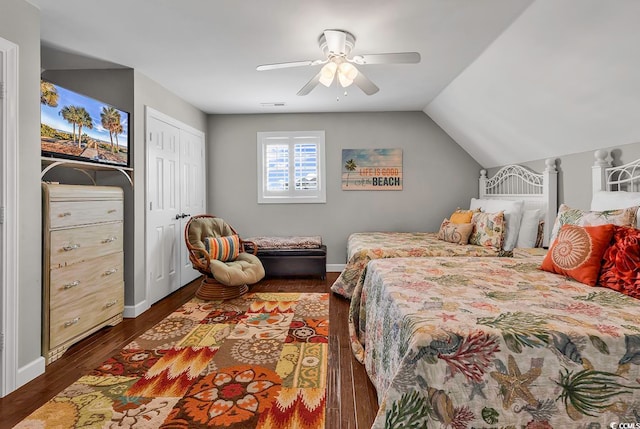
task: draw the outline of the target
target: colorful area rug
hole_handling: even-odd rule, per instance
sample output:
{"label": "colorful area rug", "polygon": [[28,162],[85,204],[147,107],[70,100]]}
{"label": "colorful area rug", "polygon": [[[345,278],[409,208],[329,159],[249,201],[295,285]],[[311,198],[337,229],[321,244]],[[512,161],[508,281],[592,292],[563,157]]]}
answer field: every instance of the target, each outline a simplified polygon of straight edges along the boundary
{"label": "colorful area rug", "polygon": [[229,301],[207,302],[195,298],[129,344],[117,354],[66,389],[15,427],[20,428],[244,428],[324,428],[329,324],[329,295],[319,293],[252,293]]}

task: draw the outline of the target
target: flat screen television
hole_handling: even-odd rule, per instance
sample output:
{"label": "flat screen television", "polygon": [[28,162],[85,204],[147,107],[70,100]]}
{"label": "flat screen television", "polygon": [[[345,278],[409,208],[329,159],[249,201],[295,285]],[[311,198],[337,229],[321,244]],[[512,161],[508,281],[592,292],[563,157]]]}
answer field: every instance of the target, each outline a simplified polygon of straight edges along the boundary
{"label": "flat screen television", "polygon": [[67,159],[126,167],[130,167],[129,146],[130,142],[129,129],[129,113],[114,107],[106,103],[70,90],[59,85],[45,80],[41,80],[41,144],[42,156],[46,157]]}

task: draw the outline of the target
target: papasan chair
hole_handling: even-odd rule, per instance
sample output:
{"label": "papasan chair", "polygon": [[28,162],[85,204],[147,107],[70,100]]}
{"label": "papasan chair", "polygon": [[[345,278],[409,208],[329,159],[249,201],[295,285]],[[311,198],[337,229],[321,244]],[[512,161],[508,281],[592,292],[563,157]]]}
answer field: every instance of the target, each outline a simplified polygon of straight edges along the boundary
{"label": "papasan chair", "polygon": [[242,241],[234,228],[221,218],[210,215],[198,215],[190,218],[185,227],[185,239],[189,254],[189,258],[193,267],[204,275],[203,279],[196,293],[197,297],[204,300],[222,300],[235,298],[247,292],[249,285],[257,283],[266,275],[260,259],[256,256],[258,246],[253,246],[253,254],[246,252]]}

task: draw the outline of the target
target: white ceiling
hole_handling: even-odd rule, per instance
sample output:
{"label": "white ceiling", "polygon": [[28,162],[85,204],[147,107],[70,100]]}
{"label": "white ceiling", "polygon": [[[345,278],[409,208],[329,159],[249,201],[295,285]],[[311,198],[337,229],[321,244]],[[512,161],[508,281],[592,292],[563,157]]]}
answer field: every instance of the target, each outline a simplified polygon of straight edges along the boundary
{"label": "white ceiling", "polygon": [[483,166],[490,167],[640,142],[640,0],[536,0],[490,47],[426,107],[425,112]]}
{"label": "white ceiling", "polygon": [[[111,0],[107,3],[83,0],[27,0],[41,9],[42,65],[44,69],[130,67],[152,79],[206,113],[338,112],[355,111],[424,111],[483,166],[488,167],[569,154],[609,146],[640,142],[640,0],[324,0],[312,2],[296,0]],[[357,88],[349,88],[346,98],[339,89],[319,86],[304,98],[295,94],[316,73],[320,66],[256,72],[255,67],[260,64],[322,58],[317,39],[324,29],[344,29],[356,35],[354,54],[418,51],[423,58],[420,64],[362,66],[360,70],[381,88],[377,94],[367,97]],[[263,107],[260,103],[285,102],[285,107]]]}
{"label": "white ceiling", "polygon": [[[347,111],[420,111],[466,67],[530,4],[532,0],[402,0],[333,0],[311,1],[289,0],[111,0],[104,2],[81,0],[28,0],[41,9],[41,38],[44,45],[43,68],[94,68],[97,62],[74,61],[69,53],[76,53],[132,68],[147,76],[207,113],[324,112]],[[325,29],[344,29],[355,35],[356,41],[352,54],[416,51],[422,55],[421,64],[371,65],[361,67],[361,71],[381,88],[374,96],[366,96],[357,88],[349,88],[347,97],[335,87],[317,87],[307,96],[296,96],[297,91],[318,72],[320,66],[258,72],[254,69],[260,64],[322,58],[317,39]],[[285,107],[262,107],[260,103],[285,102]]]}

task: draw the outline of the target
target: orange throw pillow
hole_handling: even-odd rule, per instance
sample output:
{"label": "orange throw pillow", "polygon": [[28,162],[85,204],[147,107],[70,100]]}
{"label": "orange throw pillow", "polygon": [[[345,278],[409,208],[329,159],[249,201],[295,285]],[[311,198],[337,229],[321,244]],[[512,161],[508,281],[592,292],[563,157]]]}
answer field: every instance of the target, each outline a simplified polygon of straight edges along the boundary
{"label": "orange throw pillow", "polygon": [[472,216],[477,211],[473,210],[464,210],[458,209],[452,213],[448,221],[453,224],[466,224],[471,223]]}
{"label": "orange throw pillow", "polygon": [[600,285],[620,292],[627,295],[640,299],[640,229],[629,227],[616,226],[613,237],[612,243],[608,249],[604,252],[602,267],[599,282]]}
{"label": "orange throw pillow", "polygon": [[555,241],[543,260],[541,269],[547,271],[564,275],[587,285],[595,286],[598,280],[603,254],[609,246],[614,230],[614,225],[610,224],[595,226],[581,226],[566,224],[560,228]]}

